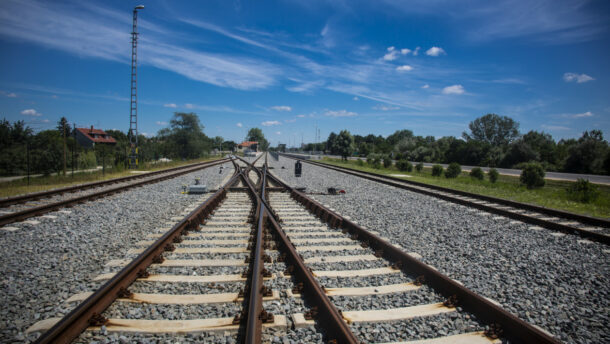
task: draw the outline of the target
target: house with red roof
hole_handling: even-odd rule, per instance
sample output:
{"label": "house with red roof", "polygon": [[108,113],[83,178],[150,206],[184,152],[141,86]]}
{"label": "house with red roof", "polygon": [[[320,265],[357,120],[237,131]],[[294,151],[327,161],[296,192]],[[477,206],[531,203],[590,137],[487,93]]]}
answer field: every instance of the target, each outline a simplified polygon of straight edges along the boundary
{"label": "house with red roof", "polygon": [[75,135],[77,141],[81,146],[89,148],[93,148],[97,144],[103,144],[114,145],[116,144],[116,140],[101,129],[94,129],[92,125],[90,128],[76,128]]}
{"label": "house with red roof", "polygon": [[237,150],[240,152],[257,152],[258,150],[258,142],[256,141],[245,141],[237,145]]}

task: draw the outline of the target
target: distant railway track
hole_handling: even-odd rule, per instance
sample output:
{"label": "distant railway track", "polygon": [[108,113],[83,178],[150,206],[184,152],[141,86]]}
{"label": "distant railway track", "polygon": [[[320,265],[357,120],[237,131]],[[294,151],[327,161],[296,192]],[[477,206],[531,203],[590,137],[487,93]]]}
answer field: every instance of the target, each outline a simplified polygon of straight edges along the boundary
{"label": "distant railway track", "polygon": [[569,234],[574,234],[606,244],[610,244],[610,221],[605,219],[576,214],[534,205],[456,190],[369,172],[359,171],[304,159],[286,154],[279,154],[285,157],[306,162],[313,165],[363,178],[373,181],[399,188],[420,193],[442,199],[451,202],[478,209],[549,229]]}
{"label": "distant railway track", "polygon": [[[553,337],[508,313],[500,307],[396,247],[386,240],[332,211],[269,173],[266,164],[259,169],[243,161],[235,162],[236,172],[230,180],[203,203],[192,210],[169,230],[149,234],[152,240],[140,242],[134,250],[137,257],[131,261],[113,262],[121,271],[99,277],[109,281],[92,294],[72,297],[83,302],[39,338],[38,343],[68,343],[86,330],[128,333],[133,335],[155,333],[211,332],[223,336],[237,331],[236,341],[244,343],[269,342],[271,338],[292,333],[298,336],[300,327],[322,332],[324,341],[331,343],[360,343],[368,340],[358,332],[359,326],[382,324],[392,327],[394,322],[421,319],[424,329],[417,330],[435,343],[459,340],[470,343],[498,343],[503,339],[520,343],[559,343]],[[197,319],[167,319],[164,312],[153,319],[135,319],[119,316],[160,304],[173,305],[186,315],[216,304]],[[404,307],[373,306],[366,309],[354,309],[345,299],[392,295],[404,299],[424,293],[431,295],[413,299],[419,301]],[[450,336],[442,333],[430,337],[439,321],[459,321],[464,314],[476,315],[475,329]],[[197,292],[180,293],[185,283],[199,285]],[[272,305],[280,301],[298,306],[282,309]],[[184,266],[199,272],[193,276]],[[426,302],[428,298],[445,301]],[[360,284],[344,286],[348,281]],[[306,300],[304,304],[297,304],[295,300]],[[362,269],[362,265],[374,267]]]}
{"label": "distant railway track", "polygon": [[[123,177],[51,190],[0,199],[0,226],[42,215],[52,211],[101,198],[151,183],[155,183],[206,168],[229,162],[231,159],[223,159],[215,161],[193,164],[139,175]],[[79,192],[84,193],[73,198],[65,195]]]}

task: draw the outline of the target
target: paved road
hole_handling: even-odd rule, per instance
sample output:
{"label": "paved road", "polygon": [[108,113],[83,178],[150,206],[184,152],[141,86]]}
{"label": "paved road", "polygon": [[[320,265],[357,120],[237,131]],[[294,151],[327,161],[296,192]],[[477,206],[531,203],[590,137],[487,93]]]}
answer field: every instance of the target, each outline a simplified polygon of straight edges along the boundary
{"label": "paved road", "polygon": [[[579,178],[587,179],[592,183],[599,184],[610,185],[610,176],[583,174],[567,173],[555,172],[546,172],[545,179],[556,180],[575,181]],[[516,169],[496,168],[499,173],[503,175],[516,176],[520,176],[522,170]],[[321,155],[316,155],[298,154],[316,159],[320,159]],[[469,171],[476,166],[462,166],[462,171]],[[433,163],[424,163],[424,166],[429,167],[436,165]],[[324,155],[324,157],[335,158],[340,158],[340,156]],[[481,167],[484,171],[488,171],[490,167]],[[350,160],[356,160],[359,158],[353,157],[349,157]],[[446,168],[448,164],[439,164]],[[414,165],[418,162],[412,162]]]}

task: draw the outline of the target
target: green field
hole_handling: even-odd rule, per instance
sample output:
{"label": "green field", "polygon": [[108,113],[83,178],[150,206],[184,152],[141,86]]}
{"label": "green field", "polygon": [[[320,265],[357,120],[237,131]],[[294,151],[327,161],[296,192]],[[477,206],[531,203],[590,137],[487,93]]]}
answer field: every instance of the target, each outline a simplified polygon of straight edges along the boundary
{"label": "green field", "polygon": [[500,175],[497,182],[493,184],[489,182],[486,175],[483,181],[473,179],[465,171],[455,179],[448,179],[444,177],[432,177],[430,168],[424,168],[421,173],[415,171],[409,172],[400,171],[394,166],[387,168],[382,167],[378,169],[372,167],[365,162],[363,166],[359,166],[357,161],[343,161],[339,159],[324,158],[321,162],[333,165],[351,168],[357,170],[388,175],[406,175],[410,177],[398,177],[406,180],[415,181],[473,193],[501,198],[575,213],[604,218],[610,218],[610,186],[602,185],[596,185],[599,195],[595,201],[586,204],[570,200],[567,195],[566,188],[573,183],[566,181],[546,180],[546,185],[541,188],[530,190],[520,184],[518,177]]}
{"label": "green field", "polygon": [[[133,171],[120,169],[115,171],[107,170],[105,174],[101,171],[76,173],[73,177],[68,170],[66,176],[59,175],[36,177],[32,177],[28,186],[27,178],[13,181],[0,183],[0,197],[7,197],[29,193],[38,192],[80,184],[134,175]],[[206,161],[211,161],[221,159],[218,156],[185,161],[173,161],[165,163],[153,164],[147,163],[140,167],[137,171],[156,171]]]}

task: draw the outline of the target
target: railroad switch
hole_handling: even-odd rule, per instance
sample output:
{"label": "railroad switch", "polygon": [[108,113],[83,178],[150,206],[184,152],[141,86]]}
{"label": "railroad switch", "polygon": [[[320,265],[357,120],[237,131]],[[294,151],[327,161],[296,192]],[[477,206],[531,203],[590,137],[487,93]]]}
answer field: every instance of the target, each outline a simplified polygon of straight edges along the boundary
{"label": "railroad switch", "polygon": [[88,321],[91,326],[103,326],[109,320],[103,316],[102,315],[97,313],[93,313],[93,314],[89,320],[90,321]]}
{"label": "railroad switch", "polygon": [[458,300],[457,295],[453,294],[455,295],[451,295],[447,300],[443,302],[443,305],[449,308],[455,308],[458,304]]}
{"label": "railroad switch", "polygon": [[119,298],[131,298],[133,295],[133,293],[126,288],[125,287],[121,287],[118,292],[117,294]]}
{"label": "railroad switch", "polygon": [[498,339],[502,336],[503,332],[501,325],[497,323],[493,323],[485,330],[484,335],[491,339]]}

